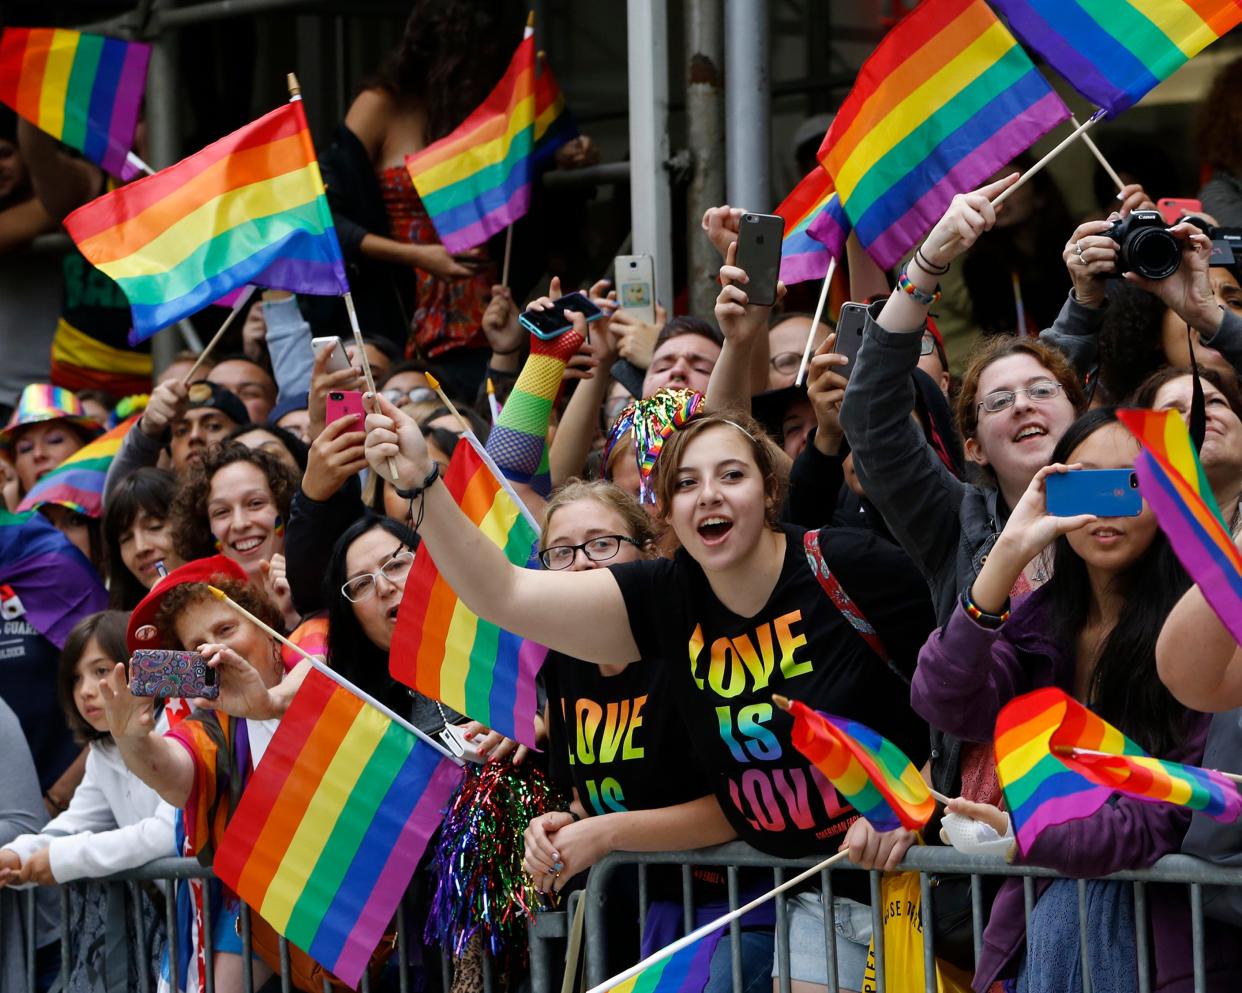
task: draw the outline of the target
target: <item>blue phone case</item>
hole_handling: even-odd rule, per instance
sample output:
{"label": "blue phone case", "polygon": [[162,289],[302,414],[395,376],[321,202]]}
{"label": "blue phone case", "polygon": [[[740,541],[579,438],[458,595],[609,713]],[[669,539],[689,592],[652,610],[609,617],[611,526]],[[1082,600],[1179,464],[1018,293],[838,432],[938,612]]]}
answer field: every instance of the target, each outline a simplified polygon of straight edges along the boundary
{"label": "blue phone case", "polygon": [[1058,517],[1069,517],[1086,514],[1102,517],[1136,517],[1142,512],[1142,498],[1138,488],[1136,473],[1130,469],[1079,469],[1050,475],[1046,480],[1046,502],[1049,513]]}
{"label": "blue phone case", "polygon": [[[525,311],[518,316],[519,324],[541,340],[553,340],[570,329],[573,324],[562,315],[565,309],[577,309],[573,305],[586,297],[580,293],[571,293],[556,299],[552,310],[536,312]],[[603,317],[603,312],[592,306],[593,313],[589,311],[584,314],[587,325]],[[532,318],[542,318],[545,324],[554,316],[561,319],[554,328],[540,327]]]}

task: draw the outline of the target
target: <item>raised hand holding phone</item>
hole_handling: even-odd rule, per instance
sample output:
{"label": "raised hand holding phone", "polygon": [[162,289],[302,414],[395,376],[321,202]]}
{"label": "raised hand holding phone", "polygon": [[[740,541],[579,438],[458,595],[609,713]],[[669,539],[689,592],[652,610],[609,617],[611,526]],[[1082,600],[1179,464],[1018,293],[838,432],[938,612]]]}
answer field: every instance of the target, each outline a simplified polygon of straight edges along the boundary
{"label": "raised hand holding phone", "polygon": [[776,215],[745,213],[741,217],[735,255],[737,267],[745,271],[748,277],[747,296],[751,304],[771,307],[778,299],[778,286],[784,231],[784,219]]}

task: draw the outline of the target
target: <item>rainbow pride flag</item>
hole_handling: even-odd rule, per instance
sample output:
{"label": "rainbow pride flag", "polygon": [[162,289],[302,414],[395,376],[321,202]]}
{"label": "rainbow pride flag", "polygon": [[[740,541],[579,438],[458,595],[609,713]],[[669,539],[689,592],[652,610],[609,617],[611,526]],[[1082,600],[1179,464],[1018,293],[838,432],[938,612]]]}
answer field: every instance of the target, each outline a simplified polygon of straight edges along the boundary
{"label": "rainbow pride flag", "polygon": [[956,193],[974,188],[1070,114],[1067,108],[983,0],[925,0],[893,28],[863,65],[854,87],[827,132],[817,156],[830,175],[859,240],[881,267],[890,269],[932,227]]}
{"label": "rainbow pride flag", "polygon": [[[328,655],[329,620],[326,613],[310,616],[289,634],[289,641],[311,654],[326,660]],[[286,670],[291,670],[303,661],[303,656],[287,645],[281,645],[281,660]]]}
{"label": "rainbow pride flag", "polygon": [[1010,700],[998,716],[994,744],[999,778],[1014,825],[1015,836],[1021,851],[1027,852],[1043,829],[1094,814],[1116,791],[1141,800],[1178,804],[1228,822],[1242,814],[1242,799],[1235,785],[1218,772],[1152,758],[1119,730],[1055,687],[1045,687]]}
{"label": "rainbow pride flag", "polygon": [[1235,0],[1110,0],[1106,4],[1093,0],[994,0],[994,5],[1005,16],[1014,32],[1036,51],[1081,94],[1112,117],[1139,101],[1145,94],[1208,45],[1242,22],[1242,5]]}
{"label": "rainbow pride flag", "polygon": [[795,748],[818,768],[854,808],[880,832],[904,828],[917,831],[926,825],[934,811],[935,801],[918,771],[899,748],[867,726],[852,720],[816,711],[796,701],[791,701],[789,709],[794,719],[792,738]]}
{"label": "rainbow pride flag", "polygon": [[534,163],[540,165],[548,161],[563,144],[579,136],[579,132],[573,117],[568,111],[564,96],[543,52],[538,52],[537,57],[537,73],[535,84]]}
{"label": "rainbow pride flag", "polygon": [[1194,449],[1184,421],[1176,411],[1120,410],[1118,416],[1144,446],[1135,463],[1141,496],[1149,503],[1180,561],[1227,629],[1242,643],[1242,557],[1229,532]]}
{"label": "rainbow pride flag", "polygon": [[[528,27],[504,75],[488,96],[453,132],[405,159],[406,167],[446,249],[451,253],[474,248],[524,215],[529,207],[536,136],[536,88],[534,28]],[[547,135],[555,118],[549,117]],[[550,113],[556,101],[545,108]]]}
{"label": "rainbow pride flag", "polygon": [[139,173],[139,166],[129,158],[145,85],[151,46],[66,29],[9,27],[0,35],[0,101],[48,134],[79,151],[113,175],[126,181]]}
{"label": "rainbow pride flag", "polygon": [[323,670],[312,669],[294,698],[246,788],[214,856],[215,875],[279,932],[351,987],[356,986],[395,911],[461,774],[460,768],[423,737],[381,713]]}
{"label": "rainbow pride flag", "polygon": [[[390,673],[395,679],[521,743],[535,748],[534,718],[537,711],[535,681],[548,649],[514,635],[472,613],[439,573],[424,546],[416,554],[399,611],[390,652]],[[466,433],[457,446],[444,477],[445,484],[467,517],[516,565],[528,566],[540,532],[534,520],[474,437]]]}
{"label": "rainbow pride flag", "polygon": [[702,993],[709,977],[711,960],[715,950],[724,933],[722,928],[654,963],[636,975],[608,988],[609,993]]}
{"label": "rainbow pride flag", "polygon": [[36,483],[17,508],[18,513],[37,509],[46,504],[61,505],[88,517],[98,518],[102,515],[104,486],[107,472],[125,437],[141,416],[140,411],[77,451]]}
{"label": "rainbow pride flag", "polygon": [[63,534],[38,512],[14,514],[0,508],[0,618],[13,621],[22,616],[43,636],[60,648],[74,625],[88,615],[107,608],[107,592],[89,561]]}
{"label": "rainbow pride flag", "polygon": [[298,293],[333,295],[349,292],[343,261],[301,101],[296,99],[155,175],[138,180],[81,207],[65,218],[65,226],[86,259],[118,283],[130,301],[134,325],[129,341],[136,343],[248,282]]}
{"label": "rainbow pride flag", "polygon": [[774,212],[785,220],[785,233],[782,244],[782,256],[779,278],[787,284],[824,278],[830,259],[841,257],[849,225],[828,174],[819,166],[801,180]]}

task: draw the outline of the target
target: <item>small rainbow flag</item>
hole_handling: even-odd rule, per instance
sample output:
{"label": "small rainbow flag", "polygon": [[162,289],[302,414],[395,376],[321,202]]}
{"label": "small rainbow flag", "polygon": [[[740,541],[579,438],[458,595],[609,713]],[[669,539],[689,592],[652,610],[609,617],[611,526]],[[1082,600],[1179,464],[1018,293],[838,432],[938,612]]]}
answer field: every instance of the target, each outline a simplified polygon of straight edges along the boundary
{"label": "small rainbow flag", "polygon": [[924,0],[891,30],[861,68],[855,85],[828,130],[817,156],[832,179],[861,243],[882,268],[889,269],[937,222],[955,193],[975,187],[1069,115],[1068,109],[983,0]]}
{"label": "small rainbow flag", "polygon": [[724,933],[722,928],[654,963],[636,975],[608,988],[608,993],[702,993],[709,978],[711,961],[716,948]]}
{"label": "small rainbow flag", "polygon": [[14,514],[0,508],[0,607],[6,620],[24,616],[39,633],[60,648],[74,625],[88,615],[107,608],[107,592],[89,561],[63,534],[38,512]]}
{"label": "small rainbow flag", "polygon": [[792,739],[795,748],[818,768],[854,808],[880,832],[904,828],[917,831],[926,825],[934,811],[935,801],[918,771],[899,748],[867,726],[852,720],[816,711],[797,701],[790,701],[789,710],[794,720]]}
{"label": "small rainbow flag", "polygon": [[141,416],[141,412],[130,417],[77,451],[36,483],[17,508],[18,513],[37,509],[46,504],[58,504],[91,518],[98,518],[102,515],[104,486],[108,470],[126,435]]}
{"label": "small rainbow flag", "polygon": [[301,101],[296,99],[174,165],[96,199],[70,214],[63,223],[85,257],[118,283],[130,301],[134,325],[129,341],[136,343],[248,282],[298,293],[333,295],[349,292],[342,256]]}
{"label": "small rainbow flag", "polygon": [[462,772],[459,767],[421,736],[385,716],[323,670],[312,669],[298,691],[251,778],[215,854],[213,865],[216,876],[279,932],[354,989],[390,921]]}
{"label": "small rainbow flag", "polygon": [[141,170],[129,157],[144,91],[151,46],[66,29],[9,27],[0,35],[0,101],[48,134],[74,148],[118,178],[128,180]]}
{"label": "small rainbow flag", "polygon": [[[328,655],[329,622],[326,613],[310,616],[289,634],[289,641],[311,654],[326,660]],[[303,661],[303,656],[286,645],[281,645],[281,660],[286,670],[291,670]]]}
{"label": "small rainbow flag", "polygon": [[[445,248],[451,253],[472,249],[525,214],[530,202],[536,134],[536,96],[534,30],[529,26],[504,75],[488,96],[453,132],[405,159],[406,167]],[[555,100],[545,109],[551,114]],[[548,118],[549,129],[555,118]]]}
{"label": "small rainbow flag", "polygon": [[1235,0],[1110,0],[1106,5],[1093,0],[993,0],[1014,31],[1087,99],[1114,116],[1140,100],[1145,94],[1208,45],[1242,22],[1242,6]]}
{"label": "small rainbow flag", "polygon": [[539,165],[550,159],[561,145],[579,136],[578,128],[567,108],[564,96],[543,52],[539,52],[535,88],[534,162]]}
{"label": "small rainbow flag", "polygon": [[1056,687],[1045,687],[1012,699],[998,715],[994,743],[999,778],[1014,825],[1019,850],[1027,853],[1043,829],[1093,815],[1115,791],[1141,799],[1183,805],[1222,820],[1235,820],[1242,811],[1242,799],[1235,785],[1217,772],[1152,758],[1121,732]]}
{"label": "small rainbow flag", "polygon": [[1199,588],[1226,628],[1242,643],[1242,555],[1234,543],[1192,445],[1186,425],[1177,411],[1119,410],[1118,416],[1144,446],[1135,463],[1141,493],[1152,509],[1184,568]]}
{"label": "small rainbow flag", "polygon": [[[515,636],[471,612],[442,577],[424,546],[417,552],[400,607],[390,653],[390,673],[395,679],[519,742],[535,748],[534,719],[537,710],[535,680],[548,649]],[[516,565],[528,566],[539,532],[534,520],[473,436],[465,433],[455,450],[443,480],[466,516]]]}
{"label": "small rainbow flag", "polygon": [[826,275],[830,259],[841,257],[849,225],[828,174],[819,166],[802,179],[774,212],[786,221],[779,278],[787,284],[822,278]]}

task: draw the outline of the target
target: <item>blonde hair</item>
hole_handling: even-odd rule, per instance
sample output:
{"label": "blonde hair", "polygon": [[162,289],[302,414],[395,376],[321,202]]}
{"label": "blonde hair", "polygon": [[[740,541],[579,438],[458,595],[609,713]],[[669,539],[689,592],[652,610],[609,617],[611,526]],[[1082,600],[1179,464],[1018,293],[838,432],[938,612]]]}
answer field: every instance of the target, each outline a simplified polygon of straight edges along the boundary
{"label": "blonde hair", "polygon": [[[546,504],[543,525],[544,537],[549,532],[552,519],[557,510],[580,500],[590,500],[616,512],[623,522],[627,536],[637,541],[646,553],[656,544],[658,536],[653,522],[638,501],[615,484],[604,480],[589,481],[574,477],[557,489]],[[541,548],[546,547],[541,538]]]}

